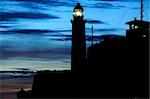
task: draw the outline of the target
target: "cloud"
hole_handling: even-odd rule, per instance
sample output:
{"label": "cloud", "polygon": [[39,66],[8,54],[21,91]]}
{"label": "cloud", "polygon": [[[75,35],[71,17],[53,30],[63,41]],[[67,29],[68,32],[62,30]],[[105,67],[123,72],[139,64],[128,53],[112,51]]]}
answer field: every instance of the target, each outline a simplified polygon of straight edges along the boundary
{"label": "cloud", "polygon": [[91,7],[94,8],[102,8],[106,9],[104,8],[109,9],[116,9],[123,8],[125,6],[115,5],[111,3],[107,3],[97,2],[99,3],[92,4]]}
{"label": "cloud", "polygon": [[[72,11],[72,9],[70,10],[66,10],[63,8],[58,9],[60,8],[58,7],[72,7],[76,4],[77,0],[62,0],[64,1],[60,0],[2,0],[4,1],[0,2],[0,10],[1,10],[0,12],[16,11],[23,12],[35,12],[39,11],[41,12],[43,11],[47,13],[47,11],[63,12],[67,12],[70,11],[68,12]],[[2,6],[4,7],[1,7]]]}
{"label": "cloud", "polygon": [[126,7],[124,6],[121,4],[122,5],[118,4],[120,5],[110,2],[104,2],[106,1],[102,2],[99,0],[96,2],[87,4],[86,6],[85,4],[85,7],[94,8],[109,9],[118,9]]}
{"label": "cloud", "polygon": [[[94,37],[87,35],[86,37],[86,41],[91,41],[93,37],[94,42],[95,41],[100,41],[100,39],[101,35],[97,36],[92,36]],[[72,39],[72,37],[70,37],[66,36],[68,37],[56,38],[51,39],[51,40],[60,41],[71,41]]]}
{"label": "cloud", "polygon": [[94,6],[97,8],[113,8],[114,6],[112,4],[108,3],[96,3]]}
{"label": "cloud", "polygon": [[[30,3],[43,4],[48,5],[50,7],[63,6],[72,6],[74,2],[75,4],[76,0],[62,0],[64,1],[60,0],[12,0],[10,1],[17,2],[25,2],[23,3],[27,2]],[[10,0],[8,0],[8,1],[9,1]]]}
{"label": "cloud", "polygon": [[33,77],[34,74],[36,74],[32,71],[27,71],[23,70],[26,68],[20,68],[19,72],[17,69],[18,68],[12,68],[17,70],[13,71],[0,71],[0,75],[2,79],[7,78],[18,78],[22,77],[20,78],[29,77]]}
{"label": "cloud", "polygon": [[[41,35],[45,33],[56,33],[56,34],[51,34],[51,36],[62,36],[59,33],[61,33],[61,32],[71,32],[71,30],[44,30],[44,29],[14,29],[14,30],[6,30],[6,31],[0,31],[0,34],[27,34],[30,35],[31,33],[32,35],[35,34],[35,35],[38,35],[41,34]],[[56,35],[57,34],[57,35]],[[58,34],[59,34],[59,35]]]}
{"label": "cloud", "polygon": [[[0,53],[2,53],[0,56],[1,58],[0,59],[3,60],[24,60],[31,61],[31,60],[36,62],[37,61],[53,61],[58,60],[56,61],[68,58],[70,56],[70,52],[69,48],[65,49],[67,48],[58,48],[56,49],[52,49],[48,51],[25,51],[27,52],[23,51],[4,51],[4,50]],[[17,70],[22,70],[18,68]]]}
{"label": "cloud", "polygon": [[60,41],[71,41],[72,39],[73,38],[68,38],[62,37],[64,38],[53,38],[49,40]]}
{"label": "cloud", "polygon": [[11,26],[4,25],[0,25],[0,28],[10,28]]}
{"label": "cloud", "polygon": [[88,19],[87,21],[86,19],[86,23],[93,24],[106,24],[106,23],[99,20],[92,20]]}
{"label": "cloud", "polygon": [[20,19],[48,19],[46,18],[51,19],[56,19],[60,18],[60,17],[48,14],[38,13],[24,12],[0,12],[0,21],[6,21]]}
{"label": "cloud", "polygon": [[[56,36],[67,37],[71,37],[73,36],[68,34],[67,36],[67,34],[63,34],[61,35],[53,35],[51,36]],[[71,30],[70,31],[71,33]]]}
{"label": "cloud", "polygon": [[16,33],[21,34],[38,34],[50,32],[57,32],[52,30],[48,30],[34,29],[19,29],[17,30],[13,30],[1,31],[1,34],[5,34],[3,33],[7,34],[5,33],[16,34],[14,33],[18,34]]}
{"label": "cloud", "polygon": [[23,71],[29,71],[31,69],[27,68],[13,68],[11,69],[15,69]]}
{"label": "cloud", "polygon": [[109,31],[110,32],[119,31],[123,29],[115,28],[100,28],[102,29],[97,29],[94,31],[101,32],[108,32]]}
{"label": "cloud", "polygon": [[[95,33],[100,32],[115,32],[125,30],[121,28],[94,28],[94,32],[97,32]],[[88,34],[90,32],[91,34],[91,28],[87,27],[86,30]]]}
{"label": "cloud", "polygon": [[107,1],[111,2],[115,1],[124,2],[140,2],[140,0],[94,0],[97,1]]}

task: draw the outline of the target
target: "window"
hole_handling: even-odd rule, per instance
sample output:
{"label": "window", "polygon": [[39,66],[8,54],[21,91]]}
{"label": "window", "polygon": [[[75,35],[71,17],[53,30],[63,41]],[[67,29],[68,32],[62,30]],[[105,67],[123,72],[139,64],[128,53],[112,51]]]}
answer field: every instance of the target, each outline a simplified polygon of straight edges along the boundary
{"label": "window", "polygon": [[138,26],[135,26],[135,29],[138,29]]}

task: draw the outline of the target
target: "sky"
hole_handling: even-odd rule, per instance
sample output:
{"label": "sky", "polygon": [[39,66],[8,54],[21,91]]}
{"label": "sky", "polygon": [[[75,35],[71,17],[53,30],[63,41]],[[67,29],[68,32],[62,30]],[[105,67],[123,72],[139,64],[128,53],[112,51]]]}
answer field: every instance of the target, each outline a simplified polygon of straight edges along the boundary
{"label": "sky", "polygon": [[[99,42],[99,36],[104,35],[110,34],[121,35],[125,35],[126,30],[128,27],[125,23],[134,19],[135,18],[140,19],[140,0],[0,0],[0,71],[33,71],[49,69],[50,70],[59,70],[70,69],[71,55],[70,56],[71,50],[71,19],[73,19],[72,15],[72,11],[76,3],[80,2],[84,9],[84,19],[89,20],[86,24],[86,31],[87,47],[90,46],[91,40],[90,42],[91,30],[91,23],[94,27],[94,38],[95,42]],[[149,7],[150,1],[148,0],[144,0],[144,21],[150,21],[149,11]]]}
{"label": "sky", "polygon": [[[94,43],[98,43],[100,40],[100,36],[110,34],[121,35],[125,36],[126,29],[128,29],[128,27],[125,23],[134,19],[135,17],[140,20],[140,0],[0,0],[0,88],[0,97],[6,99],[16,99],[16,92],[23,88],[27,90],[31,89],[33,80],[34,73],[30,71],[45,70],[67,70],[71,68],[71,33],[72,35],[71,26],[72,12],[74,7],[76,3],[80,2],[84,9],[84,18],[88,21],[86,24],[86,41],[87,47],[91,45],[91,39],[90,41],[91,33],[91,23],[94,27]],[[149,8],[150,0],[144,0],[144,21],[150,21]]]}

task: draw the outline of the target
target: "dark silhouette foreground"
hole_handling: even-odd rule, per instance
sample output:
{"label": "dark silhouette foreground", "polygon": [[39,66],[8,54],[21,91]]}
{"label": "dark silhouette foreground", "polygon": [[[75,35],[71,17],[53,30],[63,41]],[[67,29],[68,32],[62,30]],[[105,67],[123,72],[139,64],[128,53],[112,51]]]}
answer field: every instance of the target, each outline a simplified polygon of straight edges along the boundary
{"label": "dark silhouette foreground", "polygon": [[[77,41],[77,36],[82,36],[78,38],[85,38],[85,34],[76,34],[78,35],[73,34],[73,45],[72,56],[73,57],[72,70],[56,71],[39,71],[34,77],[32,91],[27,92],[22,90],[17,93],[18,98],[65,98],[69,97],[70,98],[74,97],[79,98],[95,98],[93,97],[102,98],[149,98],[149,22],[134,20],[125,24],[129,24],[129,30],[126,31],[126,37],[122,36],[112,35],[105,35],[101,37],[101,42],[93,45],[88,48],[87,57],[86,61],[84,55],[85,50],[85,44],[84,46],[85,40]],[[84,20],[80,19],[84,17],[75,16],[76,20],[73,20],[73,24],[80,24],[77,22],[81,22],[80,26],[84,27]],[[75,25],[72,33],[79,32],[81,28],[77,26],[77,30]],[[78,4],[75,8],[79,9],[80,7]],[[84,52],[79,55],[79,51]],[[83,10],[81,7],[81,11]],[[81,31],[84,32],[84,30]]]}

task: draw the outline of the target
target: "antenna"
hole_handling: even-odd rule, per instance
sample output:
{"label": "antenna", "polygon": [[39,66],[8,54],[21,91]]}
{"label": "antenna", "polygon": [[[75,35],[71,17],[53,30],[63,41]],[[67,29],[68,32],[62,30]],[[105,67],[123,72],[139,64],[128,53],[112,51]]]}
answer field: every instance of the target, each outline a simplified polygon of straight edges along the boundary
{"label": "antenna", "polygon": [[93,25],[91,25],[92,37],[92,46],[93,44]]}
{"label": "antenna", "polygon": [[143,6],[143,0],[141,0],[141,21],[143,21],[143,8],[144,4]]}

